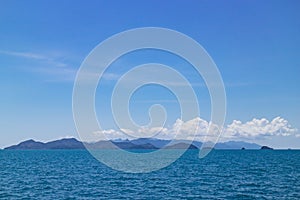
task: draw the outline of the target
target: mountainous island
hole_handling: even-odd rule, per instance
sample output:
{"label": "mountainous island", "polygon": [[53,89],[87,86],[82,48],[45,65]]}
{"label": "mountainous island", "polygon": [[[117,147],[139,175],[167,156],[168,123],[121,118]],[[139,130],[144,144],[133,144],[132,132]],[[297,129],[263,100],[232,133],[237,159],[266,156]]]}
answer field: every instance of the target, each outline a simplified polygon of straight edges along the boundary
{"label": "mountainous island", "polygon": [[273,148],[266,146],[262,146],[261,149],[264,150],[273,150]]}
{"label": "mountainous island", "polygon": [[[28,140],[15,145],[4,148],[4,149],[9,150],[40,150],[63,149],[83,149],[87,148],[92,149],[114,149],[118,148],[125,149],[148,149],[153,150],[162,148],[169,149],[198,149],[201,147],[202,143],[198,141],[193,141],[193,142],[181,140],[175,141],[168,140],[164,140],[152,138],[142,138],[131,140],[113,140],[109,141],[87,142],[81,142],[74,138],[65,138],[62,139],[44,143],[42,142],[32,140]],[[230,142],[217,143],[214,147],[214,149],[265,149],[267,148],[254,143],[250,143],[239,141],[228,141]]]}

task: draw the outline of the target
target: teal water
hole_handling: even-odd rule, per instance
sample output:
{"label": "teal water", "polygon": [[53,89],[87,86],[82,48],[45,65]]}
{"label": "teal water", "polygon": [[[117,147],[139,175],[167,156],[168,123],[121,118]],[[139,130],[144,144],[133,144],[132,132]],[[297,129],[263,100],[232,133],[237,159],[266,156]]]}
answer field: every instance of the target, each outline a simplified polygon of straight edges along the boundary
{"label": "teal water", "polygon": [[300,199],[300,151],[283,151],[277,150],[273,151],[255,150],[215,150],[203,159],[198,159],[198,150],[189,150],[184,156],[168,167],[155,172],[144,174],[129,174],[112,170],[95,160],[87,151],[81,150],[76,151],[70,150],[54,150],[50,151],[0,151],[0,199],[108,199]]}

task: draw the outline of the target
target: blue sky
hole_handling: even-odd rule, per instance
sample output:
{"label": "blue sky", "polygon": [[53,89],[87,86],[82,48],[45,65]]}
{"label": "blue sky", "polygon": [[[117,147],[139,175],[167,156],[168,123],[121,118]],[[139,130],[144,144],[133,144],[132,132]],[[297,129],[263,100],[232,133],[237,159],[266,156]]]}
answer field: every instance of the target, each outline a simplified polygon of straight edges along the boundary
{"label": "blue sky", "polygon": [[[233,120],[238,120],[244,123],[249,122],[255,118],[260,119],[265,118],[270,121],[279,116],[287,121],[294,128],[300,129],[300,93],[299,89],[300,61],[300,1],[207,1],[118,1],[8,1],[0,2],[0,111],[0,148],[30,138],[45,141],[66,136],[77,136],[72,116],[72,97],[73,81],[82,61],[97,44],[114,34],[133,28],[149,26],[165,27],[179,31],[193,38],[205,48],[217,65],[225,82],[227,97],[227,110],[226,125],[232,124]],[[201,118],[209,120],[210,105],[208,91],[202,84],[202,78],[194,74],[189,64],[178,58],[163,52],[149,50],[130,54],[116,61],[107,72],[117,77],[135,65],[154,61],[171,65],[187,77],[193,84],[200,102]],[[173,95],[162,89],[153,86],[137,92],[133,97],[131,109],[134,119],[143,124],[148,121],[147,110],[152,103],[158,102],[164,105],[169,113],[168,123],[170,127],[178,117],[178,106]],[[96,107],[106,116],[99,114],[99,119],[103,121],[106,129],[115,128],[107,107],[112,87],[116,79],[103,80],[108,88],[102,93],[97,94]],[[288,136],[271,136],[260,139],[254,137],[252,141],[279,147],[287,147],[300,148],[300,138],[295,136],[299,131]]]}

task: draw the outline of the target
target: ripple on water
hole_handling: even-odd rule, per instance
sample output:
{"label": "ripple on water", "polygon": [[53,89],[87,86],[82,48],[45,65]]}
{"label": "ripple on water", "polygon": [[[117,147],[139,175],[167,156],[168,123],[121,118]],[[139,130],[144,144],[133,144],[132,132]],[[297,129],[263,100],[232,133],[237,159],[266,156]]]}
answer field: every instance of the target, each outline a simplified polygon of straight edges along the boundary
{"label": "ripple on water", "polygon": [[155,172],[144,174],[133,174],[118,172],[108,168],[93,158],[87,151],[55,150],[51,151],[0,151],[0,199],[18,199],[22,198],[45,199],[57,198],[62,199],[94,198],[115,199],[130,199],[134,198],[145,199],[197,199],[201,198],[206,199],[300,199],[300,151],[245,151],[215,150],[203,159],[198,159],[198,151],[190,150],[180,159],[168,167]]}

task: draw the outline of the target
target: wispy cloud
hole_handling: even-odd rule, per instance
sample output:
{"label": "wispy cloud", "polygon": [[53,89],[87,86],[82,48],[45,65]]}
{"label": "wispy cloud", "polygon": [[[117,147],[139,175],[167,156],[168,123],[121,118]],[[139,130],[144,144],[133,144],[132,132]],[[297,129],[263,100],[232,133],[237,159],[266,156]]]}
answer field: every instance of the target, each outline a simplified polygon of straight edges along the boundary
{"label": "wispy cloud", "polygon": [[18,57],[35,60],[37,61],[41,61],[46,62],[50,64],[54,65],[58,67],[63,67],[67,66],[67,64],[58,60],[58,58],[50,56],[48,56],[41,54],[29,52],[10,51],[6,51],[0,50],[0,54],[4,54],[5,55]]}
{"label": "wispy cloud", "polygon": [[28,52],[22,52],[6,51],[0,51],[1,54],[5,54],[11,56],[24,57],[22,58],[36,59],[41,60],[46,59],[46,57],[42,55],[37,54]]}
{"label": "wispy cloud", "polygon": [[[205,82],[204,81],[180,82],[162,80],[161,82],[162,84],[177,87],[190,87],[188,86],[203,88],[207,88],[207,86]],[[253,86],[257,85],[257,83],[243,82],[224,82],[224,87],[232,88],[245,87]],[[109,73],[105,73],[103,77],[105,80],[113,82],[116,81],[117,81],[125,74]],[[144,79],[142,75],[139,79],[133,78],[129,79],[128,77],[126,80],[128,84],[132,84],[136,82],[139,82]],[[211,87],[221,87],[221,85],[215,84],[211,85],[209,86]],[[147,76],[146,72],[144,76]],[[87,75],[90,76],[94,74],[92,74]]]}
{"label": "wispy cloud", "polygon": [[[35,67],[30,69],[29,70],[45,74],[51,76],[47,81],[74,81],[75,79],[78,68],[71,67],[67,62],[65,62],[62,55],[45,54],[27,51],[16,51],[0,50],[0,54],[8,56],[18,57],[19,58],[31,60],[39,63],[39,67]],[[207,86],[204,81],[194,82],[196,81],[190,82],[175,82],[163,80],[162,84],[177,87],[187,87],[191,86],[196,87],[206,88]],[[114,82],[119,80],[124,74],[112,73],[114,72],[107,73],[106,71],[101,78],[107,82]],[[94,80],[99,78],[99,74],[92,72],[86,72],[82,77],[84,81]],[[225,87],[241,87],[250,86],[254,84],[248,83],[238,82],[234,83],[230,83],[224,82]],[[132,84],[133,83],[144,79],[140,76],[137,80],[135,76],[133,79],[127,79],[128,83]],[[124,64],[123,61],[118,61],[120,66]],[[211,85],[211,87],[220,87],[220,85]],[[147,76],[147,73],[143,75],[143,76]],[[80,63],[78,63],[79,68]],[[98,65],[99,63],[94,64]]]}
{"label": "wispy cloud", "polygon": [[68,67],[62,67],[64,68],[58,67],[40,67],[33,70],[35,71],[33,72],[45,75],[47,75],[47,77],[45,80],[48,82],[73,82],[75,78],[77,71],[78,70]]}
{"label": "wispy cloud", "polygon": [[51,53],[47,54],[35,53],[31,52],[11,51],[0,50],[0,54],[3,55],[13,57],[20,59],[24,59],[29,60],[31,64],[30,67],[21,67],[27,71],[39,74],[45,76],[44,80],[48,82],[67,81],[74,81],[77,72],[78,71],[69,65],[65,60],[65,56],[60,54],[61,55]]}

